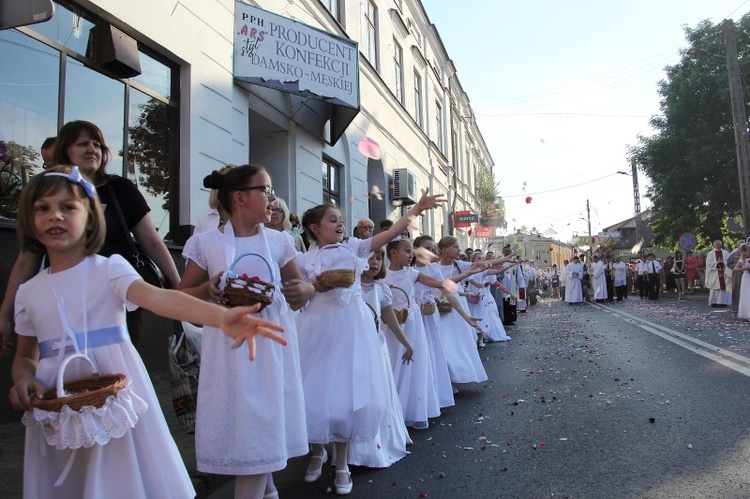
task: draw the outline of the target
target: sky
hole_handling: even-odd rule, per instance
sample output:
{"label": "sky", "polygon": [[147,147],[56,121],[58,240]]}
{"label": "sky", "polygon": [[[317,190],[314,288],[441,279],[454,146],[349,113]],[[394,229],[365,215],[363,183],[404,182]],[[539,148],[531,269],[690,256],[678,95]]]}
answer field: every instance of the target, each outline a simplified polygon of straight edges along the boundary
{"label": "sky", "polygon": [[[600,0],[549,1],[463,0],[459,3],[442,0],[422,0],[429,19],[436,26],[449,57],[453,60],[460,83],[469,98],[480,130],[494,162],[494,174],[506,207],[507,233],[524,226],[563,241],[588,233],[587,199],[589,203],[592,234],[634,216],[634,199],[628,145],[638,145],[638,135],[653,135],[648,118],[659,113],[658,81],[665,79],[664,67],[679,63],[681,49],[687,49],[683,26],[693,27],[706,18],[719,25],[725,18],[737,20],[750,10],[750,0],[632,0],[628,2],[607,2]],[[651,206],[646,194],[649,182],[641,170],[638,175],[642,212]]]}

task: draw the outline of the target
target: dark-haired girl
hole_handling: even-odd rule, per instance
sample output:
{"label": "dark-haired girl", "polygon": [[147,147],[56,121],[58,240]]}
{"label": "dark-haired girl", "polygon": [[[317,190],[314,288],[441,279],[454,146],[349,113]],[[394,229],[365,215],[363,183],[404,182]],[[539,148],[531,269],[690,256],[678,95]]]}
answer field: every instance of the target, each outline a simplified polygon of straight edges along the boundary
{"label": "dark-haired girl", "polygon": [[[229,220],[222,227],[195,235],[187,241],[183,254],[188,263],[179,289],[195,296],[222,302],[222,291],[226,285],[226,272],[236,259],[233,273],[273,284],[272,301],[258,316],[284,326],[287,347],[262,339],[252,345],[235,350],[230,339],[204,333],[196,424],[196,453],[198,471],[235,476],[235,497],[266,498],[278,497],[271,473],[285,468],[288,459],[308,452],[295,322],[292,310],[299,309],[315,291],[311,285],[302,281],[295,259],[296,252],[289,237],[285,233],[263,228],[271,219],[275,198],[269,175],[261,166],[243,165],[222,173],[214,172],[204,180],[204,187],[218,190],[218,202],[229,214]],[[247,348],[257,348],[255,363],[247,363]]]}

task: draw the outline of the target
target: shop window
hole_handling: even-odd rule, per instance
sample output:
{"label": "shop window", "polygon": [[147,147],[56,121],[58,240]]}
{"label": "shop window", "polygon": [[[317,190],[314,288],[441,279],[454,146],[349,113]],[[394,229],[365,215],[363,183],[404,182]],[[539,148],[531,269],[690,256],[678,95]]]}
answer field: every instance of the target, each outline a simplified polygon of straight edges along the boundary
{"label": "shop window", "polygon": [[179,161],[176,145],[179,135],[179,67],[139,45],[142,74],[130,79],[111,78],[108,71],[86,57],[89,31],[98,22],[95,17],[66,2],[55,2],[56,15],[47,22],[0,32],[0,59],[4,63],[0,76],[0,218],[16,219],[17,202],[15,198],[28,177],[41,170],[42,162],[39,147],[46,137],[54,136],[63,123],[73,120],[91,121],[101,128],[112,155],[106,172],[126,176],[138,186],[152,210],[150,214],[159,234],[168,240],[171,228],[177,226],[177,176]]}
{"label": "shop window", "polygon": [[332,204],[340,207],[340,166],[327,158],[323,158],[322,165],[323,202]]}

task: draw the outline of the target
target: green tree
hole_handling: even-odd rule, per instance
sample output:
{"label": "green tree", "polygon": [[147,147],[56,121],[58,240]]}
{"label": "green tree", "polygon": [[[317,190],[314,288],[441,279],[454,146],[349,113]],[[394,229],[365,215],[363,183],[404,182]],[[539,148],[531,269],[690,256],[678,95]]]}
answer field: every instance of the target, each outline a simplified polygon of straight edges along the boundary
{"label": "green tree", "polygon": [[476,173],[476,189],[475,194],[480,206],[480,214],[484,224],[506,229],[505,210],[504,202],[499,196],[497,190],[498,186],[489,170],[483,167],[479,167]]}
{"label": "green tree", "polygon": [[[694,232],[702,243],[718,237],[735,237],[727,228],[727,219],[738,217],[740,210],[740,199],[734,137],[726,61],[720,57],[688,55],[688,49],[683,49],[680,63],[666,68],[666,79],[659,83],[660,114],[651,118],[650,123],[657,133],[649,137],[638,136],[638,145],[631,148],[631,153],[652,182],[647,194],[653,203],[653,209],[661,215],[651,224],[656,245],[675,246],[680,235],[686,232]],[[712,55],[725,53],[722,27],[705,19],[694,28],[684,27],[689,48],[703,49]],[[737,27],[739,58],[743,73],[750,71],[750,15],[745,15]]]}

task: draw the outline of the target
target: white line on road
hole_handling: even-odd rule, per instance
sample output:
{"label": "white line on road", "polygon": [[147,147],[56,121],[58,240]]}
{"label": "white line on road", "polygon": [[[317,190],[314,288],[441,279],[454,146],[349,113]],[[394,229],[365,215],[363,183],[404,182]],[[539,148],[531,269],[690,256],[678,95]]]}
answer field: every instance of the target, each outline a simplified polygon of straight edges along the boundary
{"label": "white line on road", "polygon": [[589,302],[589,304],[615,315],[622,316],[628,322],[686,349],[731,369],[746,376],[750,377],[750,358],[735,353],[689,336],[664,326],[649,321],[620,310],[614,310],[610,307],[595,303]]}

